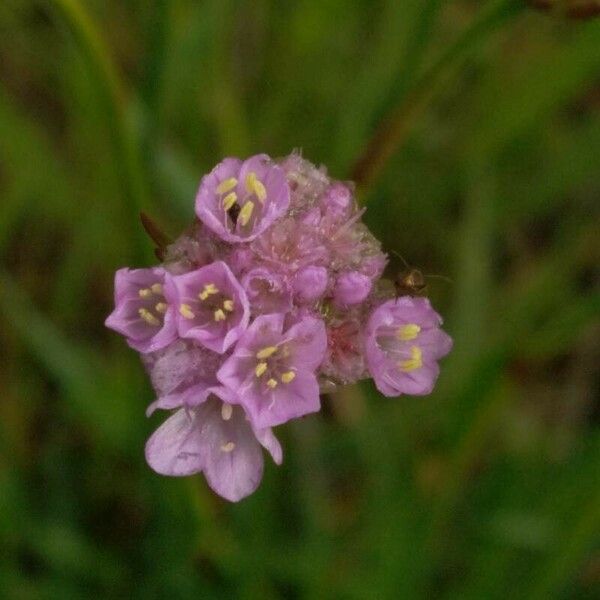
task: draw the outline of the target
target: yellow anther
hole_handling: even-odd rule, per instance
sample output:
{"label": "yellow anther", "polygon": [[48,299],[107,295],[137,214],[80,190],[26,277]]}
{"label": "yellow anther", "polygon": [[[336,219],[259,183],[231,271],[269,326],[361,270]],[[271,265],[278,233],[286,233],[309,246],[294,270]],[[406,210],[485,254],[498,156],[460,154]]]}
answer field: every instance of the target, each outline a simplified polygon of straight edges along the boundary
{"label": "yellow anther", "polygon": [[144,308],[140,308],[138,311],[139,316],[147,323],[150,325],[157,326],[161,325],[161,322],[148,310]]}
{"label": "yellow anther", "polygon": [[217,322],[226,320],[226,316],[223,310],[222,309],[218,309],[214,311],[214,320]]}
{"label": "yellow anther", "polygon": [[225,196],[222,201],[223,207],[225,211],[228,211],[236,204],[237,200],[237,195],[235,192],[231,192]]}
{"label": "yellow anther", "polygon": [[411,358],[404,361],[400,361],[398,364],[399,368],[403,371],[408,372],[421,368],[423,366],[422,357],[422,352],[420,347],[416,346],[412,346],[410,350],[411,350]]}
{"label": "yellow anther", "polygon": [[223,307],[226,311],[231,312],[234,310],[234,304],[233,300],[229,299],[223,302]]}
{"label": "yellow anther", "polygon": [[251,201],[247,201],[242,207],[238,216],[238,220],[242,226],[247,225],[252,215],[254,208],[254,203]]}
{"label": "yellow anther", "polygon": [[256,357],[257,358],[262,360],[268,358],[274,354],[278,350],[277,346],[268,346],[257,352]]}
{"label": "yellow anther", "polygon": [[233,442],[231,441],[221,445],[221,450],[224,452],[228,453],[234,450],[236,446],[237,445]]}
{"label": "yellow anther", "polygon": [[281,375],[281,381],[286,384],[289,383],[295,379],[296,375],[297,374],[293,371],[289,371],[284,373]]}
{"label": "yellow anther", "polygon": [[179,313],[185,318],[189,320],[196,318],[194,313],[191,309],[190,305],[186,304],[181,304],[179,308]]}
{"label": "yellow anther", "polygon": [[233,406],[231,404],[223,403],[221,409],[221,415],[223,420],[227,421],[231,419],[232,414],[233,410]]}
{"label": "yellow anther", "polygon": [[151,289],[147,288],[143,288],[138,291],[139,296],[142,298],[146,298],[152,295],[152,293]]}
{"label": "yellow anther", "polygon": [[201,300],[205,300],[211,295],[217,294],[219,291],[217,287],[212,283],[204,285],[203,291],[198,295]]}
{"label": "yellow anther", "polygon": [[263,183],[257,178],[256,173],[252,172],[246,176],[245,183],[246,190],[250,193],[253,193],[259,200],[262,204],[266,200],[267,194],[266,189]]}
{"label": "yellow anther", "polygon": [[414,323],[410,323],[405,325],[398,328],[397,333],[397,338],[402,341],[409,341],[415,339],[421,330],[420,326]]}
{"label": "yellow anther", "polygon": [[153,294],[159,295],[163,293],[163,286],[159,283],[155,283],[150,288]]}
{"label": "yellow anther", "polygon": [[238,181],[235,177],[231,177],[224,180],[217,186],[216,191],[219,194],[224,194],[230,191],[237,186]]}
{"label": "yellow anther", "polygon": [[257,377],[261,377],[267,370],[267,363],[265,362],[261,362],[259,363],[258,363],[255,369],[256,378]]}
{"label": "yellow anther", "polygon": [[269,388],[274,389],[276,386],[277,388],[278,383],[275,379],[271,378],[266,383]]}
{"label": "yellow anther", "polygon": [[163,302],[160,302],[155,305],[155,310],[160,313],[164,314],[166,311],[168,307],[168,305],[167,304]]}

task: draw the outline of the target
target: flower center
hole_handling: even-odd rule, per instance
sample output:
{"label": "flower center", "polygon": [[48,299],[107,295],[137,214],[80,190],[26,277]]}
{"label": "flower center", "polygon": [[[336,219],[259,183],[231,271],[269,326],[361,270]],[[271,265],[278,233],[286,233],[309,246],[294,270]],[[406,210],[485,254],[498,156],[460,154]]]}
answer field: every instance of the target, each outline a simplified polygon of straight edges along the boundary
{"label": "flower center", "polygon": [[255,371],[255,375],[257,379],[261,379],[268,388],[275,389],[280,383],[287,384],[291,383],[296,378],[296,371],[288,365],[284,364],[284,360],[289,354],[287,347],[267,346],[257,352],[255,356],[257,360]]}
{"label": "flower center", "polygon": [[[212,313],[212,320],[219,322],[227,320],[227,313],[233,313],[235,306],[233,299],[225,297],[213,282],[204,285],[203,289],[198,294],[197,311],[203,313],[208,312]],[[185,303],[181,303],[179,307],[179,313],[186,319],[190,320],[194,319],[199,315],[194,310],[191,304]]]}
{"label": "flower center", "polygon": [[239,191],[237,178],[231,177],[224,180],[217,186],[216,192],[220,202],[225,212],[234,224],[238,223],[243,227],[247,226],[255,212],[256,203],[249,198],[254,197],[262,204],[266,201],[267,195],[267,191],[265,185],[257,176],[255,172],[249,172],[244,181],[245,195],[241,204],[237,191]]}
{"label": "flower center", "polygon": [[164,318],[163,315],[167,312],[168,305],[164,300],[162,284],[157,282],[146,288],[139,288],[138,295],[141,301],[141,305],[138,309],[138,316],[146,323],[154,327],[162,326]]}

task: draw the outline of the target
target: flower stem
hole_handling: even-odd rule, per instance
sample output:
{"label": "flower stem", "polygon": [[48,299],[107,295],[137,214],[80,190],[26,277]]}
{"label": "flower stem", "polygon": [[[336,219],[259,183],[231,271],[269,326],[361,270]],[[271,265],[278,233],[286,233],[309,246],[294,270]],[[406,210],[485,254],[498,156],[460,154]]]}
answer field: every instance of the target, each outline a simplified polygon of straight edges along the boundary
{"label": "flower stem", "polygon": [[383,118],[374,135],[368,143],[365,150],[354,165],[351,177],[360,189],[366,189],[383,172],[387,163],[404,141],[413,124],[439,90],[465,58],[472,54],[489,35],[523,10],[525,6],[520,0],[499,0],[483,11],[459,38],[425,73],[416,83],[403,94],[400,103],[388,115]]}
{"label": "flower stem", "polygon": [[86,63],[87,69],[106,117],[106,125],[113,149],[114,167],[121,185],[129,222],[132,228],[132,237],[135,241],[134,251],[138,260],[145,260],[151,257],[151,251],[138,224],[138,214],[144,209],[148,208],[147,196],[138,145],[131,126],[126,117],[125,106],[125,93],[115,66],[92,18],[78,0],[48,0],[71,32]]}

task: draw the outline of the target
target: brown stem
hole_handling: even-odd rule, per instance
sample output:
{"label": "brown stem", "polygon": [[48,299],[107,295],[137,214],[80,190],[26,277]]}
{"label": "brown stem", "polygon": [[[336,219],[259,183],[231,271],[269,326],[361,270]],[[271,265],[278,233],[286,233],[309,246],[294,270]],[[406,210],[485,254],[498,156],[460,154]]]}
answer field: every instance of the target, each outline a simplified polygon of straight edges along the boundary
{"label": "brown stem", "polygon": [[589,19],[600,15],[600,1],[596,0],[581,1],[573,0],[528,0],[529,5],[533,8],[539,10],[557,13],[559,15],[574,19]]}

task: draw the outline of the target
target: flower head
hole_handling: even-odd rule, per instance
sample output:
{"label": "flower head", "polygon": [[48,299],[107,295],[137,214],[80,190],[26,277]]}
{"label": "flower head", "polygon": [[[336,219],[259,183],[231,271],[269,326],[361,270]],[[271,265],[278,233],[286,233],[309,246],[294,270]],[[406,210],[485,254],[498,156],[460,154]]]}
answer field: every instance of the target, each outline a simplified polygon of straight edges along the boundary
{"label": "flower head", "polygon": [[147,269],[119,269],[115,275],[115,308],[105,322],[106,326],[125,336],[130,346],[142,353],[159,350],[174,341],[177,335],[175,313],[171,298],[167,295],[165,280],[168,276],[163,268],[156,267]]}
{"label": "flower head", "polygon": [[222,496],[235,502],[253,491],[261,479],[263,464],[261,445],[268,449],[277,463],[281,463],[281,448],[269,428],[320,410],[320,394],[371,376],[384,395],[429,394],[439,373],[437,361],[451,349],[452,341],[440,328],[441,319],[425,298],[394,298],[394,282],[381,278],[388,259],[380,243],[361,220],[365,210],[358,207],[352,183],[332,180],[324,166],[316,167],[296,152],[276,162],[263,153],[244,160],[227,157],[202,179],[196,199],[197,220],[170,244],[161,243],[157,255],[163,263],[155,268],[117,271],[115,282],[115,308],[105,324],[125,335],[130,345],[139,350],[157,396],[146,412],[177,409],[149,439],[146,449],[147,462],[159,473],[175,476],[203,472],[210,486]]}
{"label": "flower head", "polygon": [[217,493],[229,501],[236,502],[250,494],[258,487],[263,474],[263,459],[261,446],[267,449],[277,464],[281,464],[282,454],[281,446],[270,429],[257,429],[248,421],[242,407],[228,402],[229,396],[228,392],[216,388],[206,401],[195,408],[178,410],[163,423],[148,440],[145,453],[148,464],[157,472],[164,475],[183,476],[203,472],[210,487]]}
{"label": "flower head", "polygon": [[248,324],[249,316],[249,306],[246,294],[233,274],[224,262],[217,261],[209,265],[188,273],[172,277],[173,294],[177,308],[177,328],[181,337],[195,340],[207,348],[222,354],[237,340]]}
{"label": "flower head", "polygon": [[255,426],[260,427],[274,426],[312,412],[318,411],[320,407],[319,394],[316,371],[325,354],[327,343],[324,323],[319,319],[312,317],[304,317],[289,328],[284,329],[284,316],[280,314],[258,316],[239,341],[232,355],[223,365],[217,374],[218,379],[228,388],[237,392],[237,399],[244,406]]}
{"label": "flower head", "polygon": [[284,172],[266,154],[259,154],[250,158],[243,162],[234,158],[225,159],[203,178],[196,199],[196,214],[203,223],[225,241],[234,242],[250,241],[259,235],[287,210],[290,200],[290,192]]}
{"label": "flower head", "polygon": [[452,340],[440,327],[442,319],[433,309],[426,298],[404,296],[395,300],[389,300],[374,310],[369,319],[366,330],[366,356],[370,372],[378,389],[386,396],[397,396],[401,394],[422,395],[431,393],[439,373],[437,361],[448,353],[452,346]]}

